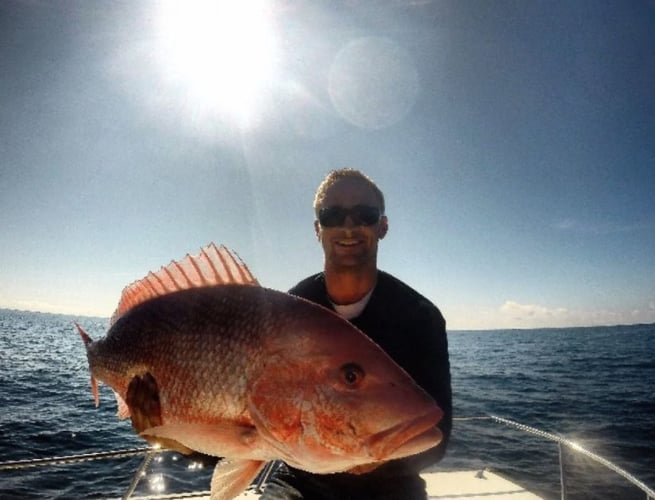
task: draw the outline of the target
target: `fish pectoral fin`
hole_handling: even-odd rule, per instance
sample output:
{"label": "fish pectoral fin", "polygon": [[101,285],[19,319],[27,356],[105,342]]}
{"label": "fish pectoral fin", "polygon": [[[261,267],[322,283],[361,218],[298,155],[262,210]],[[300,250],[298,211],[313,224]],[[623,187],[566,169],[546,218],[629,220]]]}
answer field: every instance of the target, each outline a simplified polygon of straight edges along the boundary
{"label": "fish pectoral fin", "polygon": [[141,376],[138,375],[134,376],[128,385],[124,404],[128,415],[132,417],[132,424],[135,432],[139,433],[148,428],[158,426],[162,424],[160,399],[158,385],[151,373],[147,372]]}
{"label": "fish pectoral fin", "polygon": [[146,439],[155,438],[175,441],[192,450],[212,456],[242,458],[269,458],[260,456],[261,438],[256,428],[252,426],[227,422],[216,424],[181,423],[171,423],[149,428],[142,431],[140,435]]}
{"label": "fish pectoral fin", "polygon": [[[128,385],[125,400],[116,394],[119,405],[119,416],[131,417],[132,426],[138,435],[147,429],[157,427],[162,425],[161,409],[158,385],[151,373],[147,372],[142,375],[135,375]],[[151,445],[173,450],[185,455],[190,455],[194,451],[172,439],[160,438],[142,435]]]}
{"label": "fish pectoral fin", "polygon": [[265,463],[264,461],[235,459],[237,460],[225,459],[220,461],[216,466],[213,473],[211,483],[211,500],[230,500],[234,498],[246,489],[253,481],[262,469]]}

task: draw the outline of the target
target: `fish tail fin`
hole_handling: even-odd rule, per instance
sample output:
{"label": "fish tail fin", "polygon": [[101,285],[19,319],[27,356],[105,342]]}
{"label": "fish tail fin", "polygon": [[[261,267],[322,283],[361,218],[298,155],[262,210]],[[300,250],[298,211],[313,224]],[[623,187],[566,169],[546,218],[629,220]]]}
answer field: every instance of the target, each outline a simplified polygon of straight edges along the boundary
{"label": "fish tail fin", "polygon": [[97,380],[91,374],[91,378],[90,382],[92,390],[95,406],[98,407],[99,405],[99,396]]}
{"label": "fish tail fin", "polygon": [[85,345],[85,347],[89,347],[87,346],[94,341],[91,338],[77,322],[74,322],[75,325]]}
{"label": "fish tail fin", "polygon": [[[89,346],[93,341],[92,339],[78,323],[74,322],[75,325],[82,339],[87,350]],[[94,399],[95,406],[98,407],[99,405],[99,397],[98,386],[97,381],[92,373],[90,383]]]}

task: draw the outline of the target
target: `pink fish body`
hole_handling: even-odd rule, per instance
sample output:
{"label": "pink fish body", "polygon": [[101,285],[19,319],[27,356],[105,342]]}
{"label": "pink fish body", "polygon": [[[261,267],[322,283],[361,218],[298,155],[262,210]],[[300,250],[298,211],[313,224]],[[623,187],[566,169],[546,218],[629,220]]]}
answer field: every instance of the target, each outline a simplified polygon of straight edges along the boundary
{"label": "pink fish body", "polygon": [[150,400],[130,406],[129,392],[146,379],[154,384],[155,424],[134,425],[148,441],[178,444],[174,447],[231,459],[219,462],[212,478],[212,500],[231,498],[247,487],[266,461],[280,459],[293,466],[315,473],[332,473],[415,454],[438,444],[442,436],[436,425],[443,414],[434,401],[368,337],[331,311],[288,294],[260,287],[245,266],[222,247],[211,245],[203,249],[200,255],[175,262],[125,289],[107,336],[94,342],[78,327],[85,341],[96,401],[98,380],[108,385],[116,392],[121,417],[145,415],[149,423]]}

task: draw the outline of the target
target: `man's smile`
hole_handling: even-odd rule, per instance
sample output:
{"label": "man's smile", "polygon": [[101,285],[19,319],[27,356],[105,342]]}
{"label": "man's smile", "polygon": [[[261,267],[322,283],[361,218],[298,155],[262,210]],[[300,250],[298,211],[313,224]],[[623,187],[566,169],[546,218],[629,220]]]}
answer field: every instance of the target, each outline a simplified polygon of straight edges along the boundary
{"label": "man's smile", "polygon": [[336,241],[336,244],[340,246],[349,247],[355,246],[359,244],[361,244],[362,241],[358,239],[354,239],[350,238],[351,239],[340,239]]}

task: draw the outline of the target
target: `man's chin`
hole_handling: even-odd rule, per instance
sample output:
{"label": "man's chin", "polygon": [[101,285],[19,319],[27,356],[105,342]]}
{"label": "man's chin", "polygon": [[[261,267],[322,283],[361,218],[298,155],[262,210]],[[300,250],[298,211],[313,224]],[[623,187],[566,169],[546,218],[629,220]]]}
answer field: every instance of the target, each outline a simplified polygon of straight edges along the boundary
{"label": "man's chin", "polygon": [[366,265],[368,259],[364,256],[358,255],[336,255],[331,260],[332,267],[335,269],[350,270],[358,268],[361,268]]}
{"label": "man's chin", "polygon": [[365,262],[371,253],[369,249],[362,242],[357,244],[344,245],[336,244],[333,245],[333,257],[337,258],[346,259],[358,259],[359,262]]}

